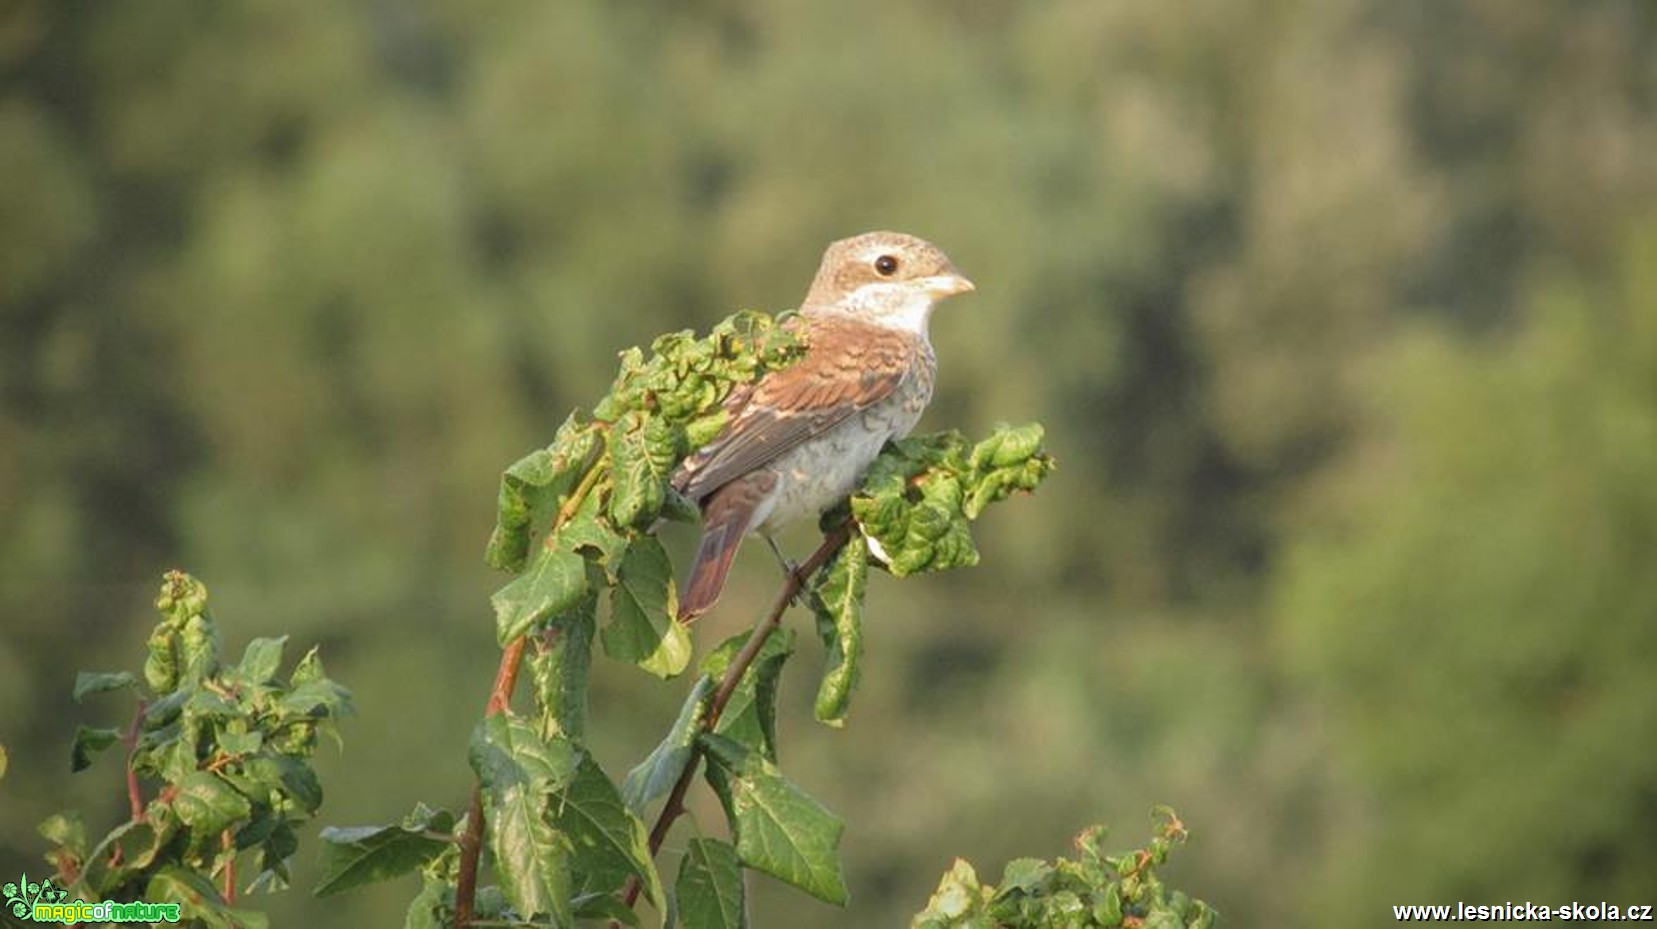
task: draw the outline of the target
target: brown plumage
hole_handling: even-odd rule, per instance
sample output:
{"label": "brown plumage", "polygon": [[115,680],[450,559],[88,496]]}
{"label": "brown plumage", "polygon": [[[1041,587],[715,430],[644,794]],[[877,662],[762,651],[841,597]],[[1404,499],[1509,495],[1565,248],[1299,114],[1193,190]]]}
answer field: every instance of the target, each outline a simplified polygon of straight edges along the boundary
{"label": "brown plumage", "polygon": [[939,249],[917,238],[897,233],[870,233],[831,244],[795,321],[806,350],[797,362],[765,377],[727,402],[731,421],[718,437],[687,459],[674,480],[675,487],[702,506],[705,530],[679,607],[683,621],[712,608],[743,538],[755,529],[769,535],[790,520],[819,512],[849,494],[885,441],[908,433],[931,397],[935,364],[927,333],[927,320],[937,299],[973,289]]}

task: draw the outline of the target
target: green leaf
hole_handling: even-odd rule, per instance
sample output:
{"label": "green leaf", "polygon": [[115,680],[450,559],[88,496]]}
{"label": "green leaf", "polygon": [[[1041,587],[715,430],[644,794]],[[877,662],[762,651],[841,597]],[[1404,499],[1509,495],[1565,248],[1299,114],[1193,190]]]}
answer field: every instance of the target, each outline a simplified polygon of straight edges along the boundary
{"label": "green leaf", "polygon": [[620,363],[610,393],[593,406],[593,414],[598,420],[612,423],[620,419],[630,409],[637,409],[642,403],[641,389],[635,384],[645,366],[643,351],[637,345],[620,352]]}
{"label": "green leaf", "polygon": [[711,413],[691,421],[685,425],[686,443],[689,448],[698,448],[710,442],[721,433],[729,420],[730,412],[722,408],[718,408]]}
{"label": "green leaf", "polygon": [[1019,858],[1006,863],[1000,887],[1000,893],[1005,894],[1011,891],[1019,891],[1030,893],[1038,891],[1052,878],[1054,871],[1053,866],[1039,859],[1031,858]]}
{"label": "green leaf", "polygon": [[281,790],[293,808],[308,815],[314,813],[320,806],[323,798],[321,785],[313,768],[306,762],[290,756],[281,756],[275,759],[275,766],[279,774]]}
{"label": "green leaf", "polygon": [[670,486],[665,495],[661,514],[662,518],[676,522],[691,523],[700,522],[701,514],[699,507],[687,497]]}
{"label": "green leaf", "polygon": [[867,554],[859,539],[844,546],[814,579],[809,600],[815,614],[818,632],[828,650],[826,665],[814,705],[815,718],[831,726],[843,726],[847,715],[851,694],[857,683],[863,647],[862,612],[867,582]]}
{"label": "green leaf", "polygon": [[1075,838],[1076,858],[1047,862],[1030,858],[1015,859],[1005,867],[1001,887],[982,887],[969,864],[958,860],[940,884],[928,907],[910,925],[927,929],[964,926],[1014,929],[1062,927],[1142,925],[1178,929],[1211,928],[1215,911],[1180,891],[1167,889],[1156,872],[1173,848],[1185,839],[1185,827],[1171,811],[1159,808],[1158,816],[1167,817],[1146,848],[1111,856],[1104,851],[1104,827],[1090,827]]}
{"label": "green leaf", "polygon": [[965,467],[963,456],[964,440],[955,432],[904,439],[882,454],[871,467],[862,489],[851,499],[851,510],[864,535],[870,540],[869,547],[895,577],[974,563],[978,559],[961,506],[962,494],[959,475]]}
{"label": "green leaf", "polygon": [[573,778],[556,796],[552,809],[553,822],[573,846],[572,870],[580,879],[576,893],[613,893],[620,890],[629,876],[638,876],[649,899],[659,905],[663,899],[662,886],[648,847],[648,834],[644,823],[627,808],[613,783],[588,753],[582,753]]}
{"label": "green leaf", "polygon": [[274,681],[281,662],[283,650],[288,637],[283,636],[276,638],[256,638],[249,643],[239,664],[236,669],[236,673],[242,680],[256,684]]}
{"label": "green leaf", "polygon": [[40,823],[36,831],[52,845],[43,856],[59,875],[80,873],[87,858],[89,844],[85,824],[78,812],[71,810],[52,815]]}
{"label": "green leaf", "polygon": [[546,543],[549,547],[588,555],[606,570],[606,576],[613,576],[630,539],[614,529],[603,511],[600,493],[589,493],[578,508],[559,526]]}
{"label": "green leaf", "polygon": [[[298,849],[298,839],[288,821],[277,822],[259,845],[256,860],[258,872],[248,886],[248,892],[275,892],[287,889],[291,882],[291,875],[287,864]],[[242,848],[249,844],[242,841],[242,835],[238,832],[237,847]],[[275,822],[276,816],[264,816],[264,822]]]}
{"label": "green leaf", "polygon": [[696,838],[689,841],[681,863],[675,887],[675,896],[680,924],[684,929],[744,929],[747,925],[742,871],[736,849],[729,844],[715,839]]}
{"label": "green leaf", "polygon": [[483,791],[488,836],[505,894],[522,916],[550,915],[557,926],[572,925],[570,843],[551,822],[549,814],[555,795],[574,777],[580,754],[565,739],[542,740],[529,722],[503,713],[485,719],[475,730],[469,756]]}
{"label": "green leaf", "polygon": [[147,653],[144,659],[144,680],[154,694],[170,694],[179,684],[179,657],[173,647],[176,636],[165,626],[156,626],[156,631],[150,634],[146,645]]}
{"label": "green leaf", "polygon": [[97,896],[109,894],[152,865],[161,849],[171,840],[177,828],[175,820],[164,818],[160,826],[146,819],[125,822],[111,830],[83,859],[85,866],[80,883]]}
{"label": "green leaf", "polygon": [[350,692],[330,679],[323,678],[301,682],[278,700],[276,705],[279,711],[285,715],[312,718],[333,718],[353,712]]}
{"label": "green leaf", "polygon": [[169,782],[176,782],[197,769],[200,755],[201,720],[197,714],[183,712],[191,697],[203,692],[193,688],[177,691],[151,705],[146,712],[146,723],[140,734],[138,749],[133,755],[132,764],[141,774],[155,775]]}
{"label": "green leaf", "polygon": [[622,560],[616,585],[611,592],[611,617],[602,634],[605,652],[617,660],[630,662],[663,679],[682,673],[693,654],[689,630],[676,620],[677,600],[671,577],[671,566],[666,552],[654,536],[641,536],[633,541]]}
{"label": "green leaf", "polygon": [[143,671],[146,682],[152,692],[158,695],[171,694],[177,688],[179,669],[179,659],[175,648],[177,636],[175,630],[164,623],[156,626],[146,643],[147,655]]}
{"label": "green leaf", "polygon": [[155,605],[165,619],[180,627],[189,619],[204,613],[207,602],[207,589],[199,580],[183,572],[175,570],[166,573],[163,578],[162,588]]}
{"label": "green leaf", "polygon": [[926,909],[913,920],[911,929],[944,929],[948,927],[971,927],[975,929],[995,929],[995,923],[984,912],[984,895],[978,878],[972,866],[964,860],[957,858],[949,871],[944,874]]}
{"label": "green leaf", "polygon": [[258,912],[233,908],[223,898],[207,877],[195,871],[176,865],[168,865],[157,872],[149,881],[142,895],[145,901],[160,903],[174,903],[180,906],[182,916],[193,924],[209,929],[265,929],[269,925],[267,915]]}
{"label": "green leaf", "polygon": [[970,521],[977,518],[986,506],[1017,491],[1032,491],[1053,469],[1052,459],[1041,451],[1042,430],[1038,423],[1014,428],[1004,427],[969,450],[963,436],[953,431],[903,439],[882,452],[870,468],[849,506],[873,553],[895,576],[974,565],[979,557],[970,532]]}
{"label": "green leaf", "polygon": [[[963,491],[960,479],[949,473],[934,473],[922,481],[923,512],[939,514],[937,529],[924,529],[924,535],[931,544],[933,557],[924,567],[934,571],[976,565],[980,557],[971,535],[969,521],[963,511]],[[911,528],[912,532],[918,528],[918,524],[912,521]]]}
{"label": "green leaf", "polygon": [[[770,634],[729,698],[714,731],[759,751],[773,763],[778,755],[775,727],[777,686],[782,668],[794,650],[795,636],[791,629],[779,628]],[[702,664],[702,672],[714,680],[722,680],[729,666],[746,643],[751,633],[743,632],[730,637],[705,658]]]}
{"label": "green leaf", "polygon": [[646,529],[660,514],[672,469],[679,458],[680,433],[661,417],[633,409],[612,425],[609,432],[612,488],[609,506],[610,515],[617,527]]}
{"label": "green leaf", "polygon": [[181,680],[199,681],[218,671],[218,645],[216,631],[206,615],[207,594],[205,586],[192,577],[177,570],[165,574],[156,606],[164,617],[152,633],[148,642],[149,655],[145,667],[145,678],[154,692],[161,696],[174,690]]}
{"label": "green leaf", "polygon": [[447,809],[430,807],[423,802],[417,801],[415,807],[402,819],[401,826],[406,829],[448,834],[454,831],[456,820],[455,815]]}
{"label": "green leaf", "polygon": [[622,786],[622,795],[632,813],[642,818],[651,803],[667,794],[693,758],[695,742],[701,731],[715,683],[708,675],[698,677],[675,722],[666,736],[642,763],[629,772]]}
{"label": "green leaf", "polygon": [[837,848],[845,824],[785,777],[762,755],[723,735],[704,734],[699,742],[709,759],[708,778],[725,809],[740,860],[747,866],[781,879],[827,902],[845,905],[847,894]]}
{"label": "green leaf", "polygon": [[121,735],[120,730],[113,728],[96,728],[78,724],[72,745],[71,772],[78,772],[90,766],[94,754],[110,747],[120,741]]}
{"label": "green leaf", "polygon": [[217,674],[219,670],[219,639],[215,625],[204,613],[188,618],[178,639],[182,666],[182,679],[186,682],[200,682]]}
{"label": "green leaf", "polygon": [[421,890],[411,901],[405,916],[404,929],[450,929],[453,924],[454,885],[449,881],[428,876],[423,879]]}
{"label": "green leaf", "polygon": [[613,893],[591,893],[577,896],[573,902],[575,913],[578,920],[596,920],[615,921],[630,926],[638,926],[640,922],[638,914],[631,908],[627,906]]}
{"label": "green leaf", "polygon": [[529,665],[543,735],[549,737],[560,734],[577,741],[584,739],[587,716],[588,685],[592,655],[592,642],[596,632],[597,591],[603,584],[601,569],[588,562],[588,592],[578,606],[559,617],[548,629],[546,635],[533,639]]}
{"label": "green leaf", "polygon": [[1039,453],[1045,429],[1038,423],[1031,423],[1016,427],[1001,426],[990,436],[975,445],[969,455],[968,464],[974,469],[987,471],[1021,464]]}
{"label": "green leaf", "polygon": [[552,445],[529,454],[509,467],[502,475],[497,506],[497,523],[486,548],[486,562],[494,568],[515,572],[522,570],[535,537],[545,529],[562,500],[593,465],[602,447],[601,435],[593,424],[581,422],[575,413],[560,426]]}
{"label": "green leaf", "polygon": [[245,702],[238,702],[239,692],[221,692],[216,688],[201,685],[184,691],[183,715],[186,725],[193,723],[244,721],[249,707]]}
{"label": "green leaf", "polygon": [[1123,903],[1120,885],[1113,884],[1106,887],[1094,907],[1094,916],[1095,920],[1106,926],[1115,926],[1120,924],[1123,918]]}
{"label": "green leaf", "polygon": [[[235,845],[238,851],[245,850],[262,843],[274,833],[281,820],[259,809],[261,803],[256,801],[254,815],[235,832]],[[232,784],[240,789],[240,783]],[[226,776],[233,779],[233,775]]]}
{"label": "green leaf", "polygon": [[295,666],[289,677],[289,685],[296,688],[303,685],[326,680],[325,672],[317,646],[312,646]]}
{"label": "green leaf", "polygon": [[332,827],[322,829],[321,876],[313,892],[315,896],[321,897],[399,876],[424,866],[443,853],[451,843],[428,833],[445,832],[453,828],[453,815],[444,814],[444,818],[436,818],[420,826],[395,825],[344,828]]}
{"label": "green leaf", "polygon": [[969,457],[969,463],[973,473],[962,510],[969,519],[976,519],[985,507],[1014,493],[1032,491],[1055,467],[1051,457],[1040,449],[1044,432],[1040,424],[1033,423],[1014,428],[1004,427],[975,446]]}
{"label": "green leaf", "polygon": [[88,844],[85,824],[78,812],[68,811],[54,814],[39,824],[37,832],[46,840],[80,857],[84,857]]}
{"label": "green leaf", "polygon": [[521,784],[543,785],[549,795],[566,784],[575,772],[580,753],[567,741],[562,739],[542,740],[527,720],[508,714],[498,714],[487,718],[476,728],[469,751],[469,760],[484,787],[505,787]]}
{"label": "green leaf", "polygon": [[177,783],[172,805],[180,821],[198,835],[218,833],[247,818],[251,812],[251,806],[248,799],[215,773],[195,770]]}
{"label": "green leaf", "polygon": [[[891,573],[899,577],[921,572],[976,564],[979,557],[970,535],[967,519],[961,511],[962,493],[959,480],[952,474],[933,470],[913,479],[904,490],[900,505],[880,536],[877,548]],[[858,503],[854,499],[853,510],[857,513]],[[917,492],[920,499],[911,499]]]}
{"label": "green leaf", "polygon": [[492,596],[491,602],[496,614],[497,638],[503,647],[547,618],[561,614],[577,605],[586,591],[585,559],[575,553],[542,546],[528,568],[519,576]]}
{"label": "green leaf", "polygon": [[492,884],[478,888],[476,899],[475,914],[480,921],[489,920],[504,921],[510,917],[520,917],[513,910],[513,906],[502,889]]}
{"label": "green leaf", "polygon": [[136,684],[136,677],[130,672],[83,672],[77,674],[73,690],[73,700],[79,704],[88,695],[131,687]]}
{"label": "green leaf", "polygon": [[247,755],[258,751],[264,745],[264,734],[258,730],[250,732],[226,732],[220,734],[217,741],[220,750],[229,755]]}

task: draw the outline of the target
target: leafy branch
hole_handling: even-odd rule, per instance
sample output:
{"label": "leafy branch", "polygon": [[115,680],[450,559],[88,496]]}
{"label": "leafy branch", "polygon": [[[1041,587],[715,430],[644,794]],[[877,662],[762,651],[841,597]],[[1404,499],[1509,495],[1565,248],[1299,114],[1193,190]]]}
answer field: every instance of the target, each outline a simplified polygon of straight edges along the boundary
{"label": "leafy branch", "polygon": [[1218,915],[1209,905],[1164,885],[1158,869],[1166,863],[1173,849],[1187,840],[1187,829],[1172,810],[1164,807],[1156,811],[1162,822],[1146,847],[1114,855],[1104,851],[1105,828],[1094,826],[1075,838],[1076,857],[1048,862],[1032,858],[1015,859],[1007,864],[1000,885],[984,885],[970,864],[959,858],[944,875],[927,908],[913,919],[910,929],[1046,929],[1059,926],[1094,929],[1210,929]]}
{"label": "leafy branch", "polygon": [[[754,626],[709,650],[669,734],[618,786],[585,749],[587,680],[594,647],[663,680],[688,670],[694,651],[690,628],[678,622],[672,565],[653,532],[663,519],[696,520],[696,508],[673,489],[669,479],[687,453],[719,434],[731,399],[801,353],[792,327],[761,314],[743,312],[700,339],[686,331],[657,338],[649,353],[629,349],[609,393],[588,413],[572,413],[549,444],[511,465],[503,475],[487,562],[515,576],[492,597],[502,658],[469,754],[477,781],[464,817],[420,806],[398,825],[326,830],[324,894],[419,869],[424,879],[406,924],[419,927],[491,925],[571,926],[585,918],[637,926],[634,906],[641,895],[667,920],[689,927],[735,926],[740,922],[743,868],[765,872],[831,902],[845,902],[846,890],[837,853],[841,821],[779,772],[776,763],[775,701],[778,676],[794,649],[794,636],[780,621],[790,603],[808,601],[829,656],[816,701],[816,717],[831,726],[843,725],[862,659],[862,604],[871,565],[898,576],[976,563],[969,525],[991,502],[1037,486],[1053,465],[1041,449],[1041,427],[1004,428],[976,444],[953,432],[899,441],[885,451],[850,504],[825,519],[825,540],[807,561],[789,573],[772,607]],[[692,840],[670,893],[655,862],[699,770],[725,809],[732,840]],[[512,699],[527,664],[531,705],[520,711]],[[487,853],[496,884],[479,881]],[[653,827],[643,825],[658,802]]]}
{"label": "leafy branch", "polygon": [[[661,680],[684,673],[694,650],[689,627],[679,623],[671,563],[653,532],[663,519],[694,520],[696,509],[672,489],[670,476],[688,452],[719,433],[731,397],[800,354],[791,328],[761,314],[733,316],[704,338],[678,332],[626,353],[612,390],[588,414],[572,413],[549,444],[505,470],[487,561],[515,576],[491,598],[502,657],[467,755],[477,778],[465,816],[420,804],[395,825],[325,829],[320,896],[417,871],[423,879],[404,924],[421,929],[491,925],[568,927],[593,918],[636,927],[638,898],[650,900],[664,925],[724,929],[745,925],[744,869],[763,872],[832,903],[848,897],[838,851],[843,822],[783,774],[777,764],[776,697],[779,677],[796,644],[781,618],[792,604],[808,604],[827,654],[813,710],[830,727],[844,726],[862,663],[863,605],[871,567],[899,577],[977,563],[970,524],[998,499],[1034,489],[1052,469],[1039,426],[1003,427],[977,443],[950,431],[900,440],[883,451],[847,504],[824,516],[822,544],[788,573],[771,606],[750,629],[717,645],[704,656],[679,715],[660,744],[619,783],[604,773],[585,746],[588,678],[594,647]],[[177,572],[167,575],[143,676],[149,687],[126,730],[82,728],[75,740],[74,767],[117,742],[126,748],[129,820],[92,849],[77,818],[58,816],[44,824],[61,884],[96,897],[127,895],[184,903],[207,925],[263,926],[263,916],[234,909],[238,856],[258,866],[251,887],[283,887],[296,827],[315,813],[322,794],[308,763],[316,738],[350,707],[347,692],[324,677],[313,649],[283,682],[276,679],[283,639],[255,639],[237,666],[223,667],[201,584]],[[959,861],[916,926],[1203,926],[1213,912],[1163,888],[1154,871],[1184,830],[1173,817],[1148,849],[1125,857],[1103,855],[1095,832],[1083,833],[1076,862],[1014,862],[1000,887],[986,887]],[[730,837],[689,840],[670,890],[655,862],[699,773],[724,808]],[[138,686],[132,674],[82,674],[75,696]],[[531,705],[517,710],[513,699],[527,666]],[[487,852],[495,884],[479,886]],[[146,801],[144,778],[163,783]]]}
{"label": "leafy branch", "polygon": [[[863,658],[863,605],[870,567],[901,577],[977,563],[971,525],[991,502],[1036,488],[1052,469],[1039,426],[1005,427],[974,443],[954,431],[905,439],[885,447],[852,499],[824,517],[824,538],[812,555],[787,573],[771,606],[752,627],[708,651],[669,734],[620,784],[605,774],[586,747],[588,678],[594,647],[661,680],[684,674],[694,653],[691,629],[678,622],[672,565],[654,533],[663,518],[694,520],[699,514],[668,482],[685,455],[720,432],[731,397],[800,354],[792,330],[767,316],[742,312],[702,338],[679,332],[623,354],[615,383],[590,414],[572,413],[549,444],[505,469],[486,561],[515,576],[491,598],[502,655],[468,754],[477,777],[465,816],[418,803],[398,824],[325,829],[320,897],[418,870],[422,888],[408,907],[408,927],[571,926],[585,918],[638,927],[637,898],[650,900],[664,925],[717,929],[744,925],[744,869],[766,873],[833,904],[848,899],[838,852],[843,823],[777,768],[776,685],[796,643],[781,618],[792,603],[809,605],[827,657],[814,704],[816,718],[833,728],[845,724]],[[150,689],[126,730],[84,728],[75,738],[76,769],[101,748],[127,747],[130,820],[89,851],[79,820],[60,815],[44,825],[61,881],[95,896],[134,894],[187,904],[208,926],[261,926],[262,915],[234,910],[238,854],[249,853],[259,869],[254,888],[285,885],[294,827],[314,813],[322,795],[307,762],[316,737],[350,706],[347,693],[325,678],[313,650],[283,684],[275,679],[283,639],[255,639],[238,665],[222,668],[199,582],[169,574],[143,675]],[[1123,927],[1163,904],[1152,870],[1168,853],[1159,845],[1127,869],[1081,845],[1081,863],[1026,868],[999,888],[983,888],[963,862],[946,877],[954,912],[930,906],[927,926],[1039,926],[1094,884],[1105,889],[1100,860],[1119,870],[1100,912],[1120,897]],[[704,835],[688,841],[670,892],[655,861],[700,774],[726,812],[729,841]],[[82,674],[75,696],[139,686],[132,674]],[[513,704],[526,668],[530,683],[527,710]],[[143,777],[165,783],[151,800],[144,798]],[[487,856],[495,883],[480,886]]]}
{"label": "leafy branch", "polygon": [[[74,686],[74,699],[121,690],[146,690],[125,730],[79,726],[72,747],[71,770],[89,768],[96,754],[119,743],[126,749],[124,779],[130,817],[93,845],[81,816],[70,810],[43,822],[40,833],[53,844],[46,857],[56,870],[60,890],[86,900],[133,899],[179,904],[205,926],[265,926],[264,915],[236,908],[238,860],[250,859],[256,873],[247,890],[278,890],[289,884],[289,862],[297,847],[296,829],[312,818],[322,802],[322,789],[310,764],[320,734],[334,735],[337,719],[352,710],[349,692],[325,676],[317,650],[307,652],[284,680],[278,676],[286,638],[255,638],[235,665],[222,663],[217,628],[208,611],[206,587],[190,576],[176,571],[166,574],[156,605],[163,617],[148,639],[142,683],[132,672],[80,672]],[[145,782],[159,785],[146,797]]]}
{"label": "leafy branch", "polygon": [[[685,454],[720,432],[732,396],[800,354],[791,328],[759,313],[733,316],[704,338],[677,332],[625,353],[612,391],[588,414],[572,413],[549,444],[505,470],[487,561],[515,576],[491,598],[502,657],[467,755],[477,779],[464,816],[420,803],[397,824],[323,829],[321,896],[418,871],[423,881],[404,922],[411,929],[484,926],[572,927],[581,919],[636,926],[639,896],[652,902],[663,926],[726,929],[745,925],[744,868],[765,873],[829,902],[844,904],[848,894],[838,854],[842,821],[784,775],[777,764],[776,699],[780,673],[794,651],[794,633],[781,624],[790,605],[808,604],[827,655],[813,709],[819,722],[844,726],[861,666],[863,605],[871,567],[899,577],[977,563],[970,524],[993,502],[1034,489],[1052,469],[1039,425],[1001,428],[974,444],[955,431],[905,439],[883,449],[857,494],[822,519],[823,541],[805,562],[789,570],[773,603],[748,632],[732,636],[705,654],[679,715],[660,744],[618,784],[585,749],[587,680],[594,646],[662,680],[684,673],[694,652],[690,628],[678,622],[672,565],[653,532],[663,519],[694,520],[699,514],[669,481]],[[314,648],[283,681],[277,678],[285,639],[255,639],[236,665],[223,665],[203,585],[175,571],[165,577],[142,679],[147,686],[126,729],[81,727],[74,741],[73,769],[115,744],[124,745],[129,819],[93,847],[78,816],[60,813],[42,825],[59,881],[24,882],[18,904],[77,891],[94,899],[137,896],[182,907],[207,926],[263,927],[263,915],[235,908],[239,860],[256,867],[249,890],[285,887],[298,826],[314,816],[323,794],[309,763],[317,738],[351,708],[349,693],[324,676]],[[922,926],[1148,925],[1156,913],[1192,914],[1196,927],[1207,908],[1163,891],[1153,872],[1176,837],[1170,832],[1132,859],[1102,857],[1085,833],[1080,863],[1030,864],[995,888],[982,887],[963,862],[948,876]],[[655,862],[699,772],[724,808],[730,838],[691,838],[669,890]],[[79,675],[75,697],[141,686],[137,676],[123,672]],[[1117,922],[1053,922],[1076,899]],[[527,665],[531,706],[515,709],[514,697]],[[496,883],[480,887],[486,851]]]}

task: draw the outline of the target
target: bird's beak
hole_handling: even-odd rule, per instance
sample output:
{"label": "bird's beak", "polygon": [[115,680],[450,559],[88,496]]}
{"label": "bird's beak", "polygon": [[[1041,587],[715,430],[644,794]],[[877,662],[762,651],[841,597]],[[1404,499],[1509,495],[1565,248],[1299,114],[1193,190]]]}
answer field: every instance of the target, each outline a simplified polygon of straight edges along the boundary
{"label": "bird's beak", "polygon": [[974,284],[967,278],[958,272],[950,272],[925,278],[919,281],[924,291],[937,298],[941,298],[959,294],[970,293],[976,289]]}

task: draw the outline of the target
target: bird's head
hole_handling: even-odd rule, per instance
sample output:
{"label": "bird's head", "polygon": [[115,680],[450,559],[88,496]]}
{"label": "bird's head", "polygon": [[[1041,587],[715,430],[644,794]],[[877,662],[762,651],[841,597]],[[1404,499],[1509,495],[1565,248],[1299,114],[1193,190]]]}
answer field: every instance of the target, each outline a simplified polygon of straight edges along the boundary
{"label": "bird's head", "polygon": [[939,248],[920,238],[902,233],[881,231],[867,233],[833,242],[826,250],[818,272],[800,309],[804,314],[848,314],[879,325],[924,335],[931,311],[939,299],[976,289]]}

